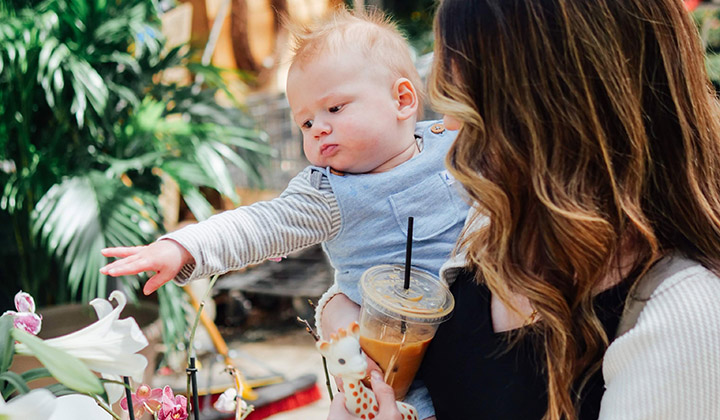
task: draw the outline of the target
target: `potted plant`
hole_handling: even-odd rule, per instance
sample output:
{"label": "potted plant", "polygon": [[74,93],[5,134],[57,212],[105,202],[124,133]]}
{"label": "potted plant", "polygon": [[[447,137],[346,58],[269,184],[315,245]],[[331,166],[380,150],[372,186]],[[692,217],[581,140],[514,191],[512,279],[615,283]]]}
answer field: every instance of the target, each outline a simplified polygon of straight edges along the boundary
{"label": "potted plant", "polygon": [[[132,302],[139,285],[138,277],[125,278],[115,285],[98,271],[106,262],[99,251],[102,247],[149,243],[163,232],[163,219],[158,199],[164,176],[173,180],[195,218],[203,219],[214,211],[201,192],[202,187],[210,187],[233,200],[237,199],[229,170],[232,164],[259,183],[258,169],[270,153],[264,134],[254,128],[256,124],[238,107],[223,107],[214,100],[218,89],[227,90],[217,68],[192,63],[180,47],[167,49],[160,31],[159,11],[155,0],[54,0],[34,1],[0,0],[0,203],[0,275],[5,285],[0,302],[11,303],[9,291],[21,289],[34,295],[40,306],[103,297],[114,287],[126,291]],[[164,287],[158,294],[162,319],[167,321],[163,334],[167,341],[177,341],[185,330],[184,313],[176,301],[183,297],[177,287]],[[204,85],[163,83],[162,73],[180,65],[204,76]]]}
{"label": "potted plant", "polygon": [[[176,395],[168,385],[154,390],[140,382],[149,362],[142,352],[149,345],[134,316],[126,317],[126,296],[118,290],[111,292],[109,299],[95,298],[90,303],[97,317],[91,324],[76,330],[69,329],[65,334],[44,339],[36,336],[43,330],[43,317],[36,313],[35,302],[30,294],[20,291],[14,297],[15,311],[9,310],[0,314],[0,418],[10,420],[28,419],[43,420],[66,418],[121,419],[111,406],[125,395],[119,405],[133,420],[148,412],[157,420],[186,420],[192,411],[196,420],[200,419],[196,385],[194,356],[188,351],[188,395],[191,399],[182,395]],[[242,400],[242,385],[235,368],[229,367],[235,382],[214,405],[219,412],[234,413],[236,420],[244,420],[253,409]],[[11,369],[18,357],[32,358],[37,364],[31,369]],[[192,350],[194,333],[203,303],[196,312],[187,347]],[[137,384],[135,393],[129,377],[134,378]],[[38,380],[48,380],[39,385]]]}

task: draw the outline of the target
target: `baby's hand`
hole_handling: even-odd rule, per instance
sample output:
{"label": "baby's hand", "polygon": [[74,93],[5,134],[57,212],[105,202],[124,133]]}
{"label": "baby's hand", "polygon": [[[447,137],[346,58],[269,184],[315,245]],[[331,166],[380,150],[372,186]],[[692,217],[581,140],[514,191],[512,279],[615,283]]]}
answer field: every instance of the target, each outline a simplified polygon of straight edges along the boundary
{"label": "baby's hand", "polygon": [[190,253],[178,243],[172,240],[162,240],[146,246],[124,247],[106,248],[101,251],[103,256],[122,258],[101,268],[100,273],[116,277],[119,276],[136,274],[147,271],[156,272],[145,284],[143,291],[147,296],[155,291],[164,284],[176,277],[184,265],[195,261]]}

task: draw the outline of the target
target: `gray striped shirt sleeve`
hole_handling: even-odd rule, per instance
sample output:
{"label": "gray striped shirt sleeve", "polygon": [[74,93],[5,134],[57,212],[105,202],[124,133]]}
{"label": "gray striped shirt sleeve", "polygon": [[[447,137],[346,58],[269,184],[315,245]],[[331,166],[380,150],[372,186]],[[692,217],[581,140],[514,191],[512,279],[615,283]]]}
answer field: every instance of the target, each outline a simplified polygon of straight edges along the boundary
{"label": "gray striped shirt sleeve", "polygon": [[174,280],[182,284],[192,280],[239,269],[247,265],[261,262],[269,258],[276,258],[331,239],[338,233],[341,223],[339,207],[327,178],[319,172],[307,168],[291,180],[287,188],[278,198],[222,212],[204,221],[165,235],[159,239],[171,239],[184,246],[194,258],[195,264],[187,264]]}

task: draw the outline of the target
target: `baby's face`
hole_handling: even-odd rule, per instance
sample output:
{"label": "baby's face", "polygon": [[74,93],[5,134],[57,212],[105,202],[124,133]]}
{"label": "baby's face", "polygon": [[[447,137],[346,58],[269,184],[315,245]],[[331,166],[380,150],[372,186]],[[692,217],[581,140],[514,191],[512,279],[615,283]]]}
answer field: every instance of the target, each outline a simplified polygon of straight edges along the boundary
{"label": "baby's face", "polygon": [[393,94],[394,81],[388,70],[368,64],[358,53],[342,52],[338,53],[325,53],[311,59],[301,65],[295,64],[290,69],[287,84],[287,95],[294,119],[302,131],[304,152],[309,161],[314,165],[352,173],[382,172],[395,165],[391,159],[409,146],[405,144],[413,139],[400,139],[398,127],[398,103]]}

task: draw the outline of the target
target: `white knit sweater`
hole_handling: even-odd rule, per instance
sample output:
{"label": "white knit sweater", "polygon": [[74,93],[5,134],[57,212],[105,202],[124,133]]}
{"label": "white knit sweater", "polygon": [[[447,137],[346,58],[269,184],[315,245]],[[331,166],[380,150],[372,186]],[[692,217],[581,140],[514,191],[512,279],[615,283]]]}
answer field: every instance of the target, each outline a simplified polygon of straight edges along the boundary
{"label": "white knit sweater", "polygon": [[612,342],[605,354],[602,368],[606,389],[601,405],[600,419],[617,420],[629,419],[680,420],[720,419],[720,279],[698,263],[665,279],[653,293],[640,315],[634,328]]}

